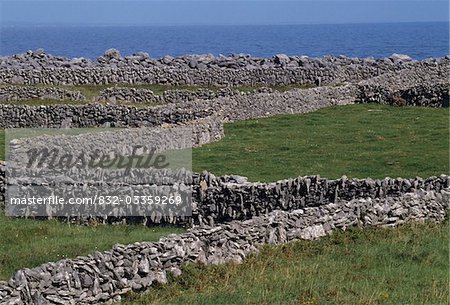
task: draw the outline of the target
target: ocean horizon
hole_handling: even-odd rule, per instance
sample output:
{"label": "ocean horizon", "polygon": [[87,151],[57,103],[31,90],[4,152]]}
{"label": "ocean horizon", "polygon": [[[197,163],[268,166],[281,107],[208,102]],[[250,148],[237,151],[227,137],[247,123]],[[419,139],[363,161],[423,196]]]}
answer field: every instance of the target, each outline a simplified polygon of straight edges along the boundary
{"label": "ocean horizon", "polygon": [[164,26],[160,25],[144,26],[106,26],[96,25],[86,26],[62,25],[56,26],[48,25],[34,26],[18,25],[4,25],[0,27],[0,55],[5,56],[42,48],[49,54],[68,57],[82,57],[94,59],[102,55],[106,49],[116,48],[124,55],[130,55],[139,51],[148,52],[151,57],[162,57],[166,55],[179,56],[190,54],[202,54],[225,55],[242,53],[257,57],[271,57],[276,54],[299,55],[318,57],[326,55],[356,57],[373,57],[378,58],[387,57],[394,53],[406,54],[418,60],[430,57],[443,57],[449,54],[449,22],[411,22],[408,23],[338,24],[270,25],[221,25],[207,26],[198,25],[180,26]]}

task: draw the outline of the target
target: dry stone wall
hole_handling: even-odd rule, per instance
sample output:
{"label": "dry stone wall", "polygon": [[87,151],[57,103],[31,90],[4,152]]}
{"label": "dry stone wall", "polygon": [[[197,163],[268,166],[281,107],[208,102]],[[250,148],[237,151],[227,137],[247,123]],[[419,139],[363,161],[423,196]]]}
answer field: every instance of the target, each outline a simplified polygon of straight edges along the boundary
{"label": "dry stone wall", "polygon": [[107,50],[104,55],[94,61],[82,58],[75,58],[71,59],[46,54],[43,49],[12,56],[0,57],[0,83],[21,84],[110,84],[117,83],[140,84],[215,85],[248,85],[327,84],[335,84],[345,82],[354,82],[370,78],[387,72],[398,71],[410,66],[422,65],[423,62],[417,62],[406,56],[393,55],[389,58],[378,59],[368,58],[364,59],[326,56],[322,58],[310,58],[306,56],[289,56],[282,54],[277,55],[272,58],[254,58],[248,55],[240,54],[215,57],[211,55],[191,55],[175,58],[170,56],[166,56],[160,59],[151,59],[148,54],[141,52],[130,56],[122,57],[117,50]]}
{"label": "dry stone wall", "polygon": [[[32,107],[4,105],[0,106],[1,127],[90,127],[97,126],[126,127],[159,126],[163,124],[181,124],[193,126],[194,134],[194,142],[200,145],[220,139],[223,135],[222,121],[247,119],[287,113],[302,113],[333,105],[350,104],[356,102],[366,102],[391,103],[396,96],[404,100],[405,104],[438,107],[448,107],[448,81],[446,77],[450,61],[446,59],[442,62],[431,60],[423,63],[422,69],[405,69],[403,74],[387,74],[371,80],[363,81],[356,85],[328,86],[284,92],[276,92],[262,89],[249,94],[238,94],[210,99],[189,101],[189,96],[184,103],[173,103],[162,106],[141,109],[133,107],[108,105],[64,106]],[[226,219],[243,219],[244,215],[257,215],[266,209],[270,210],[283,207],[287,202],[272,200],[263,208],[255,207],[236,209],[235,195],[228,197],[220,192],[209,192],[211,202],[203,204],[202,197],[195,198],[199,203],[194,223],[212,223]],[[322,197],[315,197],[311,202],[328,203],[329,194],[320,193]],[[172,223],[186,223],[186,219],[171,219]],[[168,221],[159,219],[151,219],[150,223]],[[246,201],[259,201],[256,197],[249,197]],[[277,198],[270,187],[269,193],[272,198]],[[301,196],[294,200],[305,201],[307,197]],[[439,185],[448,185],[448,182],[439,181]],[[210,203],[210,211],[203,208]],[[179,97],[178,92],[171,96]]]}
{"label": "dry stone wall", "polygon": [[[41,149],[45,148],[49,151],[62,148],[67,152],[75,152],[81,150],[87,155],[93,155],[97,152],[105,154],[115,151],[122,155],[132,155],[135,146],[146,146],[155,148],[158,152],[162,151],[178,149],[186,149],[217,141],[221,139],[224,135],[223,125],[221,121],[214,116],[204,118],[177,124],[166,124],[149,128],[87,128],[76,134],[64,133],[65,129],[58,133],[61,129],[56,129],[54,134],[48,134],[44,131],[35,135],[32,138],[28,137],[11,141],[12,155],[10,160],[17,159],[18,155],[26,156],[28,150],[37,148]],[[191,136],[191,141],[182,138],[185,136]],[[13,131],[12,135],[16,135]]]}
{"label": "dry stone wall", "polygon": [[0,86],[0,102],[7,102],[24,100],[35,99],[47,99],[62,100],[81,101],[85,101],[86,99],[82,93],[78,91],[72,91],[59,88],[45,87],[14,86]]}
{"label": "dry stone wall", "polygon": [[214,114],[213,109],[183,109],[175,106],[159,106],[148,108],[138,108],[130,106],[106,105],[97,104],[79,105],[58,105],[42,106],[10,105],[0,104],[0,128],[54,128],[69,127],[73,128],[80,127],[149,127],[158,126],[164,123],[171,124],[183,123],[201,118],[205,118]]}
{"label": "dry stone wall", "polygon": [[187,101],[183,103],[175,103],[152,107],[140,108],[124,105],[104,105],[98,104],[76,105],[26,106],[0,104],[0,128],[48,127],[50,128],[71,127],[151,127],[166,123],[170,124],[185,123],[196,119],[208,117],[214,114],[220,119],[231,120],[239,120],[288,113],[302,113],[333,105],[342,105],[353,103],[356,98],[356,92],[354,86],[343,86],[341,87],[323,87],[304,90],[300,89],[284,92],[240,94],[232,97],[221,97],[210,100],[201,100]]}
{"label": "dry stone wall", "polygon": [[220,116],[225,120],[233,121],[273,116],[279,114],[291,114],[306,113],[330,106],[351,104],[355,102],[357,94],[356,88],[352,85],[344,85],[335,87],[327,86],[308,89],[297,89],[284,92],[260,93],[245,95],[240,95],[233,97],[224,97],[206,101],[197,102],[204,107],[215,109]]}
{"label": "dry stone wall", "polygon": [[401,71],[385,73],[373,78],[367,79],[360,82],[359,85],[380,86],[387,88],[393,91],[403,90],[410,87],[414,87],[423,84],[429,84],[448,83],[449,81],[450,58],[443,59],[429,59],[419,63],[414,66],[407,67]]}
{"label": "dry stone wall", "polygon": [[448,107],[449,93],[449,83],[450,60],[439,61],[434,59],[430,59],[419,69],[410,67],[398,73],[387,73],[358,83],[358,93],[357,102],[369,103],[371,102],[385,104],[394,104],[402,106],[407,105],[416,106],[439,107]]}
{"label": "dry stone wall", "polygon": [[[164,215],[159,211],[148,217],[98,217],[94,211],[91,218],[69,218],[73,221],[78,223],[90,220],[106,223],[143,223],[147,225],[162,223],[167,223],[175,225],[212,225],[237,220],[246,220],[277,210],[289,211],[302,208],[322,206],[340,201],[347,201],[357,198],[377,198],[400,197],[407,193],[421,190],[438,192],[450,188],[450,177],[445,175],[437,177],[421,178],[349,179],[345,176],[339,179],[333,180],[326,179],[319,176],[308,176],[282,180],[272,183],[258,183],[248,182],[245,177],[237,176],[229,176],[217,177],[210,173],[206,172],[200,174],[193,174],[192,179],[183,178],[185,174],[165,173],[166,177],[174,179],[173,183],[181,182],[192,187],[192,217],[179,216],[175,217]],[[86,184],[87,177],[101,177],[107,181],[127,182],[133,176],[133,184],[148,186],[151,174],[144,169],[136,169],[131,173],[124,170],[117,170],[110,172],[100,169],[94,172],[73,171],[67,172],[68,181],[74,181],[78,185]],[[43,185],[53,185],[58,178],[47,175]],[[2,166],[0,175],[3,179],[0,188],[4,190],[5,166]],[[27,176],[34,175],[28,172]],[[94,190],[95,186],[89,186]],[[65,197],[71,197],[70,193]],[[184,213],[177,215],[188,215]]]}
{"label": "dry stone wall", "polygon": [[[324,86],[308,89],[300,89],[283,92],[276,92],[264,88],[248,94],[241,94],[229,89],[214,93],[206,90],[193,93],[185,91],[170,91],[158,97],[156,101],[166,103],[163,107],[139,108],[127,106],[109,105],[105,106],[96,104],[77,106],[59,105],[43,107],[0,105],[0,128],[17,127],[84,127],[103,126],[126,127],[155,126],[164,123],[177,123],[205,117],[215,114],[225,120],[237,120],[261,117],[279,114],[302,113],[333,105],[343,105],[358,102],[370,102],[438,107],[448,107],[448,74],[450,63],[449,59],[423,61],[405,69],[398,73],[389,73],[354,84],[335,86]],[[117,99],[117,94],[127,100],[132,95],[136,95],[136,100],[146,100],[152,93],[141,89],[116,89],[104,92],[104,98],[112,97]]]}
{"label": "dry stone wall", "polygon": [[[180,103],[188,101],[201,100],[209,100],[220,97],[233,96],[243,94],[237,90],[234,90],[230,88],[226,88],[215,91],[207,89],[189,90],[184,89],[168,90],[159,95],[154,94],[152,90],[146,89],[120,87],[112,87],[101,91],[96,101],[102,101],[112,103],[118,101],[122,101],[138,103],[155,103],[159,104],[176,103]],[[254,92],[273,91],[268,88],[264,88],[262,89],[254,90]]]}
{"label": "dry stone wall", "polygon": [[243,222],[235,221],[217,226],[194,228],[181,235],[172,235],[162,238],[157,242],[143,242],[125,246],[116,244],[111,250],[73,259],[67,259],[30,269],[23,269],[16,272],[8,282],[0,282],[0,304],[97,304],[109,301],[119,301],[123,295],[131,291],[144,291],[158,283],[163,284],[168,282],[167,275],[179,276],[182,272],[182,266],[187,263],[218,264],[227,262],[240,263],[249,254],[258,252],[258,247],[263,244],[281,244],[298,239],[315,239],[329,234],[336,229],[344,229],[356,226],[394,226],[409,221],[428,221],[441,222],[448,213],[450,192],[443,191],[422,191],[404,194],[400,197],[389,197],[381,199],[361,198],[333,203],[317,207],[310,207],[289,211],[275,211]]}
{"label": "dry stone wall", "polygon": [[[211,225],[215,223],[221,223],[233,220],[243,220],[262,215],[275,210],[282,210],[289,211],[301,208],[322,206],[342,200],[348,201],[357,198],[373,198],[400,197],[406,193],[422,190],[439,192],[450,187],[450,177],[444,175],[437,177],[406,179],[400,178],[370,179],[349,179],[345,177],[334,180],[330,180],[316,176],[308,176],[278,181],[273,183],[255,183],[247,182],[246,178],[237,176],[216,177],[208,172],[194,177],[193,197],[195,208],[193,212],[195,222]],[[207,186],[202,189],[200,181],[205,181]]]}
{"label": "dry stone wall", "polygon": [[[421,85],[403,90],[399,92],[398,96],[404,101],[406,101],[406,105],[415,106],[422,106],[439,108],[440,107],[449,107],[449,88],[450,88],[448,83],[441,83],[434,86]],[[397,97],[395,94],[393,98]]]}
{"label": "dry stone wall", "polygon": [[444,107],[449,107],[449,83],[440,83],[432,85],[428,84],[423,84],[401,90],[394,91],[386,87],[370,87],[364,86],[360,92],[356,102],[363,103],[372,103],[385,104],[397,106],[415,106],[439,108]]}

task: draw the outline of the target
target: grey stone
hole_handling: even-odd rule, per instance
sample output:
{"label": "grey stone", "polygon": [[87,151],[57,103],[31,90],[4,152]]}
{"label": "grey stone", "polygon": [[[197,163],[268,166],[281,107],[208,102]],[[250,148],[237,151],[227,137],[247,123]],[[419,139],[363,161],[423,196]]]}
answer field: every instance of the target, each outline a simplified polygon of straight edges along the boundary
{"label": "grey stone", "polygon": [[197,59],[194,58],[190,60],[189,63],[189,67],[192,68],[196,68],[198,64],[198,63]]}
{"label": "grey stone", "polygon": [[286,64],[290,62],[290,59],[288,55],[284,54],[279,54],[275,55],[274,59],[275,63],[280,64]]}
{"label": "grey stone", "polygon": [[134,54],[133,55],[138,58],[142,61],[150,58],[150,55],[146,52],[138,52]]}
{"label": "grey stone", "polygon": [[36,49],[33,53],[32,51],[32,56],[35,57],[40,57],[45,54],[45,52],[43,48],[40,48]]}
{"label": "grey stone", "polygon": [[117,49],[111,48],[104,52],[103,57],[110,60],[115,59],[117,60],[121,58],[121,54],[120,53]]}
{"label": "grey stone", "polygon": [[400,62],[407,62],[412,61],[412,58],[407,55],[403,54],[399,54],[395,53],[388,58],[390,59],[396,64]]}
{"label": "grey stone", "polygon": [[167,55],[163,57],[161,61],[165,64],[169,64],[173,62],[174,59],[175,58],[169,55]]}

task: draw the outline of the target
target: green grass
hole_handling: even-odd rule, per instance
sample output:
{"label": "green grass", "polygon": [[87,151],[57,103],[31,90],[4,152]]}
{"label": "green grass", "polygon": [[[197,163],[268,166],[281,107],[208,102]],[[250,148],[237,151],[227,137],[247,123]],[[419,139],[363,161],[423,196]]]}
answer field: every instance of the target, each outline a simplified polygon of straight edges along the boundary
{"label": "green grass", "polygon": [[184,268],[181,276],[156,289],[151,289],[145,294],[131,294],[124,300],[123,305],[156,304],[204,304],[218,305],[249,304],[318,305],[357,304],[375,305],[388,304],[428,305],[447,304],[449,284],[448,273],[449,268],[448,221],[442,224],[407,224],[395,229],[367,228],[362,230],[355,228],[345,232],[337,231],[332,235],[317,241],[302,241],[292,242],[278,247],[268,246],[263,247],[259,255],[250,257],[241,265],[230,264],[204,267],[189,265]]}
{"label": "green grass", "polygon": [[219,142],[206,145],[193,151],[193,166],[195,171],[208,170],[217,175],[236,174],[246,176],[253,181],[270,181],[303,175],[312,175],[319,174],[323,177],[338,178],[343,175],[360,178],[373,177],[371,178],[429,176],[449,173],[449,109],[441,109],[371,105],[350,105],[327,108],[303,115],[282,115],[274,117],[225,124],[225,138]]}
{"label": "green grass", "polygon": [[77,256],[90,254],[96,251],[102,251],[109,250],[116,243],[128,244],[139,241],[149,241],[158,240],[161,236],[173,233],[182,233],[184,229],[171,227],[159,227],[149,228],[142,225],[107,225],[89,226],[71,225],[59,222],[55,220],[43,221],[24,219],[18,219],[7,217],[0,213],[0,279],[6,280],[10,278],[14,271],[27,267],[34,267],[50,261],[56,261],[65,258],[73,258]]}
{"label": "green grass", "polygon": [[[443,224],[409,224],[397,229],[353,229],[347,232],[340,232],[318,241],[301,241],[278,247],[264,247],[261,254],[245,261],[243,266],[230,265],[210,267],[188,266],[181,277],[145,296],[131,296],[124,304],[369,304],[447,304],[448,284],[448,221]],[[414,108],[373,105],[350,105],[324,109],[304,115],[289,115],[225,124],[225,139],[193,150],[193,166],[196,171],[207,169],[217,175],[228,174],[241,174],[253,180],[269,181],[302,175],[317,174],[331,179],[344,175],[362,178],[370,176],[374,178],[428,176],[449,172],[449,109]],[[71,226],[55,222],[10,219],[2,216],[0,220],[0,278],[8,278],[13,270],[35,266],[45,262],[111,248],[114,243],[129,243],[140,240],[150,240],[176,230],[172,228],[160,229],[148,229],[140,226],[124,227],[90,227]],[[4,145],[4,139],[0,136],[0,145]]]}

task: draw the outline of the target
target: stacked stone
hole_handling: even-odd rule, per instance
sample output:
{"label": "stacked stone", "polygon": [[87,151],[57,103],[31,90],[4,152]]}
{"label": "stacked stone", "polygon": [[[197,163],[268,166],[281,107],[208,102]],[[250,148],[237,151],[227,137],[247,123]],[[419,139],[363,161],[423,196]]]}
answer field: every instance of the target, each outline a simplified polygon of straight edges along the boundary
{"label": "stacked stone", "polygon": [[217,91],[207,89],[189,90],[175,89],[177,90],[166,90],[161,95],[157,95],[148,89],[117,87],[112,87],[101,91],[96,101],[102,101],[112,103],[118,101],[138,103],[155,103],[159,104],[176,103],[180,103],[188,101],[203,100],[211,100],[218,97],[223,97],[234,96],[241,93],[239,91],[228,88],[220,89]]}
{"label": "stacked stone", "polygon": [[219,97],[232,97],[238,95],[242,93],[237,90],[228,87],[226,88],[222,88],[216,91],[207,89],[199,89],[194,91],[188,90],[176,89],[178,90],[168,90],[163,93],[160,97],[161,103],[176,103],[192,101],[199,100],[212,100]]}
{"label": "stacked stone", "polygon": [[[326,86],[308,89],[297,89],[284,92],[267,92],[239,95],[232,97],[221,97],[213,100],[197,102],[196,105],[214,109],[222,116],[224,120],[233,121],[265,117],[281,114],[295,114],[312,112],[322,108],[337,105],[344,105],[353,104],[356,100],[357,93],[355,85],[345,85],[343,86]],[[185,104],[187,107],[195,103]]]}
{"label": "stacked stone", "polygon": [[[308,176],[278,181],[273,183],[248,183],[244,177],[218,177],[206,172],[200,175],[195,175],[193,182],[193,197],[195,209],[193,209],[193,222],[210,225],[233,220],[243,220],[265,214],[270,211],[279,210],[291,211],[300,208],[322,206],[342,200],[351,200],[357,198],[377,198],[400,197],[404,194],[420,190],[434,191],[439,192],[450,187],[450,177],[445,175],[437,177],[405,179],[401,178],[369,179],[348,179],[344,176],[340,179],[330,180],[316,176]],[[208,188],[202,187],[201,181],[205,181]]]}
{"label": "stacked stone", "polygon": [[101,105],[97,104],[75,105],[30,106],[20,105],[8,105],[0,104],[0,128],[45,127],[51,128],[64,126],[69,127],[149,127],[159,125],[163,123],[172,124],[183,123],[215,114],[218,120],[240,120],[289,113],[303,113],[312,111],[332,105],[343,105],[353,103],[356,98],[356,93],[353,86],[341,86],[339,87],[324,87],[302,90],[294,90],[282,93],[278,92],[264,93],[257,91],[247,94],[239,94],[231,96],[215,98],[211,100],[196,100],[179,103],[170,103],[154,107],[138,108],[126,105]]}
{"label": "stacked stone", "polygon": [[[449,107],[449,83],[441,83],[433,85],[424,84],[403,90],[398,93],[398,97],[405,101],[407,106],[413,106],[432,107],[436,108],[445,107]],[[395,94],[391,100],[391,105],[395,100]]]}
{"label": "stacked stone", "polygon": [[434,59],[430,59],[423,62],[422,66],[418,69],[415,67],[409,67],[398,73],[387,73],[380,76],[362,81],[357,85],[358,91],[357,102],[368,103],[392,104],[401,106],[405,105],[416,106],[439,107],[448,107],[449,82],[448,77],[448,72],[450,68],[450,60],[440,61]]}
{"label": "stacked stone", "polygon": [[47,99],[62,100],[81,101],[85,101],[86,99],[82,93],[78,91],[64,90],[66,89],[47,87],[40,87],[18,86],[0,86],[0,102],[5,102],[25,100],[36,99]]}
{"label": "stacked stone", "polygon": [[201,118],[205,118],[214,114],[213,109],[203,109],[199,107],[194,109],[183,109],[174,105],[139,108],[122,105],[104,105],[98,104],[76,105],[58,105],[40,106],[10,105],[0,104],[0,128],[33,128],[37,127],[50,128],[70,127],[74,128],[89,127],[151,127],[158,126],[162,124],[175,124],[184,123]]}
{"label": "stacked stone", "polygon": [[154,94],[152,90],[146,89],[131,88],[121,87],[111,87],[101,91],[96,99],[97,101],[102,102],[114,103],[118,101],[122,102],[145,103],[160,103],[157,95]]}
{"label": "stacked stone", "polygon": [[449,83],[439,83],[437,84],[422,84],[395,91],[383,86],[376,86],[372,87],[366,86],[361,87],[357,101],[359,103],[373,103],[390,105],[395,106],[409,106],[432,107],[434,108],[449,107]]}
{"label": "stacked stone", "polygon": [[263,216],[258,216],[243,222],[235,221],[217,226],[194,228],[184,234],[165,237],[156,242],[143,242],[126,246],[116,245],[109,251],[97,252],[93,255],[44,264],[36,268],[18,270],[8,282],[0,282],[0,303],[5,304],[95,304],[112,301],[119,301],[121,296],[131,291],[144,291],[156,283],[163,284],[167,282],[167,275],[180,276],[183,265],[187,263],[218,264],[227,262],[240,263],[247,255],[258,252],[258,247],[263,244],[281,244],[298,239],[315,239],[329,234],[336,229],[344,229],[356,226],[395,226],[408,221],[442,221],[448,213],[450,192],[442,190],[404,194],[400,197],[389,197],[382,199],[362,198],[333,203],[318,207],[309,207],[288,212],[282,211],[275,211]]}
{"label": "stacked stone", "polygon": [[[448,107],[448,83],[432,83],[408,87],[394,92],[383,87],[374,87],[349,85],[333,87],[328,86],[301,90],[300,89],[283,92],[241,94],[204,100],[198,99],[191,101],[187,97],[185,102],[170,103],[155,107],[140,108],[124,105],[100,105],[96,104],[80,105],[62,105],[42,106],[8,105],[0,104],[0,128],[45,127],[123,127],[157,126],[163,123],[175,124],[206,117],[216,114],[219,120],[241,120],[283,114],[306,113],[330,106],[351,104],[356,102],[406,105],[436,107]],[[169,99],[157,97],[157,101],[163,99],[166,103]]]}
{"label": "stacked stone", "polygon": [[[192,194],[192,206],[185,211],[172,215],[188,215],[192,208],[192,217],[179,216],[175,217],[156,209],[149,217],[108,217],[89,217],[103,223],[143,223],[147,225],[162,223],[185,226],[190,225],[212,225],[237,220],[245,220],[277,210],[291,211],[297,209],[308,207],[318,207],[341,201],[348,201],[358,198],[399,198],[408,193],[421,190],[438,192],[450,188],[450,177],[445,175],[423,178],[348,179],[344,177],[334,180],[330,180],[316,176],[308,176],[278,181],[273,183],[249,183],[245,177],[235,176],[217,177],[210,173],[195,174],[187,179],[187,172],[183,171],[179,173],[171,172],[165,172],[161,174],[169,185],[180,183],[189,186],[189,190]],[[134,185],[140,185],[144,192],[146,188],[150,189],[152,173],[145,169],[133,169],[132,173],[125,170],[119,170],[110,171],[99,169],[94,172],[86,172],[74,169],[63,173],[68,180],[78,185],[86,184],[96,177],[104,181],[121,183],[120,191],[129,194],[127,183]],[[54,181],[59,179],[53,170],[51,175],[42,177],[44,185],[54,185]],[[102,185],[96,186],[91,185],[88,190],[94,194],[97,189],[103,194]],[[89,219],[70,217],[71,221],[81,223]],[[23,169],[25,178],[33,175],[28,169]],[[0,188],[4,190],[5,186],[3,181]],[[4,167],[0,176],[5,176]],[[64,197],[72,197],[71,192]],[[127,215],[143,215],[133,213]],[[21,171],[16,169],[16,175]],[[85,148],[90,148],[88,143]]]}
{"label": "stacked stone", "polygon": [[[320,58],[310,58],[306,56],[288,56],[280,53],[271,58],[256,58],[243,54],[233,54],[229,56],[197,55],[188,55],[181,57],[166,56],[159,59],[151,59],[147,53],[140,52],[123,58],[117,50],[111,49],[95,61],[82,58],[71,59],[47,54],[42,50],[0,58],[0,83],[40,84],[102,84],[125,83],[195,85],[246,85],[333,84],[345,82],[354,82],[373,77],[386,72],[399,71],[410,66],[419,67],[423,64],[413,60],[407,56],[394,55],[389,58],[376,59],[370,58],[348,58],[344,56],[335,57],[327,56]],[[441,62],[448,59],[437,59]]]}

